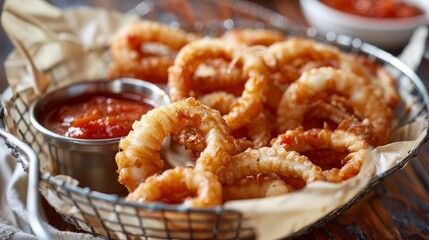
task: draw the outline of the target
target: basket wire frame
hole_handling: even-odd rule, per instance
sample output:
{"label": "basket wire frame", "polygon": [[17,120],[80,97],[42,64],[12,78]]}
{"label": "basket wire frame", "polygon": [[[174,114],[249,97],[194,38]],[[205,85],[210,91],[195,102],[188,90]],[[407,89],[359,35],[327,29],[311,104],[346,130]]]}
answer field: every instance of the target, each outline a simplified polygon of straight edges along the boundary
{"label": "basket wire frame", "polygon": [[[93,191],[88,188],[82,188],[68,184],[57,177],[51,168],[42,167],[41,182],[47,186],[57,198],[76,208],[76,214],[67,215],[61,214],[63,220],[74,225],[79,230],[108,239],[133,239],[137,238],[148,239],[238,239],[253,238],[255,233],[251,225],[252,219],[246,217],[239,212],[218,207],[198,209],[160,203],[144,204],[129,202],[116,195],[109,195]],[[357,39],[333,33],[322,35],[312,28],[304,30],[293,26],[282,16],[261,7],[241,1],[180,1],[186,3],[185,7],[196,9],[218,6],[223,11],[218,10],[224,18],[219,19],[219,15],[211,17],[199,16],[189,17],[184,10],[176,15],[172,14],[170,3],[175,0],[165,0],[163,1],[144,1],[130,11],[144,18],[155,20],[210,36],[217,36],[234,27],[272,28],[283,31],[286,35],[310,37],[318,41],[338,46],[344,51],[366,56],[385,66],[398,81],[398,91],[401,97],[405,102],[401,104],[395,116],[398,121],[398,127],[418,119],[427,119],[429,115],[429,99],[425,88],[418,76],[392,55]],[[28,117],[28,108],[19,95],[13,96],[14,108],[7,116],[11,117],[18,129],[17,135],[19,139],[30,144],[32,148],[37,154],[42,163],[50,161],[49,152],[42,136],[30,125]],[[373,177],[367,187],[348,203],[333,211],[321,219],[289,237],[297,237],[335,217],[357,202],[387,176],[402,167],[410,160],[415,157],[423,143],[387,172]],[[72,67],[48,72],[53,80],[51,89],[61,84],[62,74],[74,74],[73,70],[79,67],[72,63]],[[21,155],[17,155],[18,159],[25,163],[26,159]],[[1,108],[0,116],[2,119],[6,116]],[[51,164],[61,167],[58,161]],[[411,111],[403,111],[406,107]]]}

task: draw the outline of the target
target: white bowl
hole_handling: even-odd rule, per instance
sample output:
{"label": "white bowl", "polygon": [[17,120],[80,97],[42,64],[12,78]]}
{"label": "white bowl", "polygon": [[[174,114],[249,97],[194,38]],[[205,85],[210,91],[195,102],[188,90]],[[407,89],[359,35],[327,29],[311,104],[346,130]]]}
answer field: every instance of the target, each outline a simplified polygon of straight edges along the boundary
{"label": "white bowl", "polygon": [[424,15],[402,19],[381,19],[365,17],[350,14],[337,10],[326,5],[317,0],[300,0],[301,8],[306,19],[310,25],[316,28],[320,31],[326,33],[331,31],[359,38],[364,41],[382,48],[390,50],[399,48],[403,46],[407,43],[413,32],[419,26],[424,25],[429,23],[429,4],[427,0],[406,0],[414,5],[420,7],[425,13]]}

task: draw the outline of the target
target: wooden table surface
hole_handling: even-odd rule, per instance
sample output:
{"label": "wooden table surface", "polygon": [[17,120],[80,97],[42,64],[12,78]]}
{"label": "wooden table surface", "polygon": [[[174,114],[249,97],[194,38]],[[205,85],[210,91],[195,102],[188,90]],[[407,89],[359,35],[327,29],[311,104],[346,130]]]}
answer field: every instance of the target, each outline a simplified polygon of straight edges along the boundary
{"label": "wooden table surface", "polygon": [[[368,194],[358,203],[321,227],[312,230],[309,234],[299,237],[299,239],[429,239],[429,146],[427,143],[421,150],[417,158],[413,160],[401,170],[391,175]],[[280,13],[293,21],[305,25],[306,23],[300,11],[298,2],[294,0],[280,1],[266,1],[260,0],[256,2]],[[139,1],[112,1],[88,0],[70,1],[65,0],[61,1],[50,1],[59,7],[82,4],[100,6],[124,11],[136,5]],[[429,60],[425,58],[417,73],[428,87],[429,75]],[[2,45],[0,53],[0,60],[3,61],[11,46],[7,41],[4,34],[0,31],[0,38]],[[4,77],[3,67],[0,67],[0,90],[4,89],[6,85]],[[73,227],[61,225],[61,228],[73,229]],[[427,49],[429,49],[429,42],[427,42]]]}

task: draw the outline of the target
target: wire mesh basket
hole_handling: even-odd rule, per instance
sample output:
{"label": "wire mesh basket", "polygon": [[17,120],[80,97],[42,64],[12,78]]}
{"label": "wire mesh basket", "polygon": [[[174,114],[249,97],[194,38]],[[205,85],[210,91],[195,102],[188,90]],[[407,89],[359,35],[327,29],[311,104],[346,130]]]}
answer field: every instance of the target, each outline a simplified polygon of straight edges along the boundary
{"label": "wire mesh basket", "polygon": [[[71,223],[79,230],[110,239],[135,239],[139,238],[170,239],[243,239],[256,237],[251,223],[252,219],[237,211],[225,209],[221,206],[210,208],[188,208],[178,205],[171,205],[159,203],[142,204],[129,202],[117,195],[109,195],[73,185],[56,176],[45,166],[41,166],[42,171],[34,171],[39,168],[39,162],[49,161],[49,152],[43,139],[31,125],[28,116],[28,107],[24,102],[20,95],[13,95],[9,89],[3,93],[2,99],[15,104],[8,113],[2,108],[0,112],[1,119],[8,122],[7,126],[15,126],[14,136],[0,129],[0,137],[2,137],[26,170],[29,165],[31,186],[36,186],[39,180],[46,189],[50,189],[48,194],[63,201],[67,206],[54,206],[58,211],[58,207],[68,207],[74,210],[69,214],[61,214],[64,221]],[[144,18],[158,21],[208,36],[217,36],[232,28],[270,28],[282,31],[287,35],[306,36],[326,43],[335,45],[345,51],[366,56],[387,68],[397,81],[398,91],[402,100],[395,114],[399,127],[419,119],[427,119],[429,115],[429,99],[425,88],[418,76],[394,56],[375,47],[362,42],[358,39],[332,33],[321,35],[314,29],[302,29],[295,26],[282,16],[259,6],[242,1],[190,0],[186,1],[168,0],[157,1],[145,0],[130,11]],[[321,219],[290,236],[295,237],[301,235],[333,218],[358,201],[386,176],[401,168],[418,153],[423,141],[418,147],[410,151],[408,155],[387,172],[374,176],[368,185],[348,203],[331,212]],[[30,212],[35,218],[32,227],[36,234],[42,237],[47,236],[39,220],[38,209],[33,206]],[[53,79],[53,86],[57,85],[62,77],[55,68],[46,73]],[[33,204],[38,201],[36,192],[32,192]]]}

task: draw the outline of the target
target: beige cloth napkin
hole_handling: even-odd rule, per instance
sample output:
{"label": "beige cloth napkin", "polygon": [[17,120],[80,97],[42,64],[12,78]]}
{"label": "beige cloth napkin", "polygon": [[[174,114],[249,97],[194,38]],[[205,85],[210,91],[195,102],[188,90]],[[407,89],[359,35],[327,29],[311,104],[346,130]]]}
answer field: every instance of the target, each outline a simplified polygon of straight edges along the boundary
{"label": "beige cloth napkin", "polygon": [[[26,208],[27,194],[27,175],[23,170],[21,166],[9,153],[10,151],[0,139],[0,239],[4,240],[13,239],[39,239],[32,234],[28,220],[28,212]],[[65,231],[60,231],[46,223],[46,228],[53,238],[54,239],[75,240],[98,239],[89,234],[84,234]]]}

